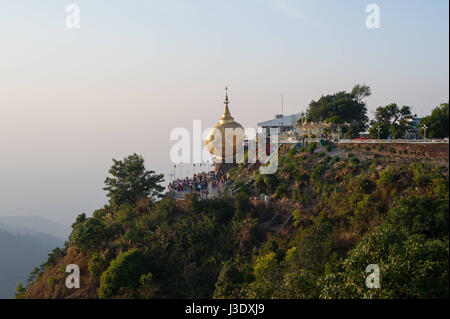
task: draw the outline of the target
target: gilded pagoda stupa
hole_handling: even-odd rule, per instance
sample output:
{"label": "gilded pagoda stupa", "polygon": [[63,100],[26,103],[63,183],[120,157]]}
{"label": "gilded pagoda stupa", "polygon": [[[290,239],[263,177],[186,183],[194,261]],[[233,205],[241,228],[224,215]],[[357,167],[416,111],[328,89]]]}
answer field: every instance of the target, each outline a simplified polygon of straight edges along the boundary
{"label": "gilded pagoda stupa", "polygon": [[225,106],[224,112],[218,122],[210,132],[205,140],[205,146],[208,151],[215,156],[215,170],[226,171],[236,163],[240,158],[235,155],[242,150],[240,147],[243,143],[244,139],[244,130],[241,124],[235,121],[229,110],[229,106],[230,102],[228,96],[228,87],[225,88],[226,93],[224,102]]}

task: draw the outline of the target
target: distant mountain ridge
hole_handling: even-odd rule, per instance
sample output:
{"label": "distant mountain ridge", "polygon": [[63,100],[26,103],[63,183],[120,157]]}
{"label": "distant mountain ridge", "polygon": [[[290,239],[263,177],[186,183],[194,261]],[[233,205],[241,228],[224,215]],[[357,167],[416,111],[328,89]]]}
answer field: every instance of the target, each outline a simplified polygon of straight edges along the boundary
{"label": "distant mountain ridge", "polygon": [[62,247],[70,232],[70,227],[50,221],[42,218],[31,216],[0,216],[0,298],[13,298],[15,289],[20,281],[26,286],[26,281],[30,273],[36,266],[41,264],[46,261],[49,253],[56,247]]}
{"label": "distant mountain ridge", "polygon": [[40,217],[34,216],[0,216],[0,228],[8,231],[11,233],[16,234],[20,233],[24,234],[29,233],[42,233],[51,235],[60,238],[67,239],[67,238],[71,231],[70,227],[63,224],[48,220]]}
{"label": "distant mountain ridge", "polygon": [[6,231],[12,234],[24,234],[37,233],[29,228],[17,226],[11,225],[4,223],[0,222],[0,230]]}

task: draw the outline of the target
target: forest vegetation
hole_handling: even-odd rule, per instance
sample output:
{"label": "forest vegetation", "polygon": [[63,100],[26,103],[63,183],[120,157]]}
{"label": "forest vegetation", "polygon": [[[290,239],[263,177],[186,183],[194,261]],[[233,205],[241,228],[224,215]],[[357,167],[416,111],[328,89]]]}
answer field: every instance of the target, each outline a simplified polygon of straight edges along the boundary
{"label": "forest vegetation", "polygon": [[[219,198],[201,200],[193,194],[181,201],[176,201],[164,195],[163,176],[145,168],[143,158],[135,153],[121,160],[114,160],[104,187],[110,202],[88,216],[84,213],[79,215],[72,226],[72,232],[64,247],[54,249],[46,262],[33,270],[25,284],[19,283],[15,298],[448,298],[449,213],[448,150],[440,160],[434,160],[422,150],[401,149],[380,145],[379,151],[369,148],[356,151],[343,145],[311,143],[303,145],[281,146],[277,174],[263,175],[249,163],[238,164],[228,172],[232,183]],[[377,109],[375,119],[369,123],[364,98],[372,94],[368,85],[357,85],[350,91],[323,96],[310,104],[307,115],[310,120],[349,125],[344,132],[349,138],[368,128],[372,136],[376,127],[382,127],[381,135],[399,137],[406,131],[408,121],[413,115],[409,106],[398,107],[395,103]],[[430,137],[448,137],[448,103],[443,103],[424,119]],[[66,289],[67,264],[76,264],[80,267],[81,285],[80,289]],[[366,267],[377,264],[380,274],[380,288],[370,289],[366,286]]]}
{"label": "forest vegetation", "polygon": [[[381,157],[359,158],[349,151],[330,144],[323,146],[311,144],[302,148],[284,147],[280,149],[280,160],[277,174],[263,175],[242,164],[229,171],[234,183],[220,198],[205,200],[192,196],[183,201],[175,201],[162,195],[161,176],[145,169],[142,157],[135,154],[115,162],[106,181],[109,203],[88,217],[81,213],[73,224],[69,240],[63,249],[55,249],[44,264],[34,270],[26,284],[18,286],[16,298],[448,298],[449,210],[448,158],[446,166],[433,165],[413,158],[393,165]],[[72,263],[80,265],[81,289],[67,289],[65,285],[65,266]],[[379,266],[381,289],[368,289],[365,283],[369,263]],[[261,201],[261,195],[270,195],[270,202]]]}

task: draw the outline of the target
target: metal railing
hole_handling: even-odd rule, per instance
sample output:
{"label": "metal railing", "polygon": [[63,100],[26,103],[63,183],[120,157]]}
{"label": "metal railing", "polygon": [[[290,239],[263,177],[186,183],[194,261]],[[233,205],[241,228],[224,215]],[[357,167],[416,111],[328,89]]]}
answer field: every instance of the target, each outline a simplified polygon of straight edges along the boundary
{"label": "metal railing", "polygon": [[348,139],[326,138],[318,137],[312,138],[308,138],[304,139],[297,134],[291,132],[287,133],[282,133],[278,134],[278,144],[289,143],[300,143],[305,141],[310,142],[317,142],[321,140],[327,140],[332,141],[336,143],[360,143],[367,144],[365,143],[380,144],[399,144],[403,143],[414,144],[437,144],[441,143],[448,144],[449,142],[449,138],[437,139],[432,138],[430,139],[367,139]]}
{"label": "metal railing", "polygon": [[375,144],[437,144],[441,143],[444,144],[448,144],[450,139],[446,138],[448,139],[420,139],[415,140],[405,139],[365,139],[361,140],[355,139],[341,139],[336,142],[337,143],[359,143],[366,144],[370,143]]}

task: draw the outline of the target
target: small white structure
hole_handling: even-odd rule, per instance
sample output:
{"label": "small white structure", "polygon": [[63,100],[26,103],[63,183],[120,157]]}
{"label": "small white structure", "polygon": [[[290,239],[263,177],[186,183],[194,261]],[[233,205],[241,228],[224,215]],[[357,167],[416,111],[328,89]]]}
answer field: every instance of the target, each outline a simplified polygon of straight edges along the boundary
{"label": "small white structure", "polygon": [[268,130],[271,128],[275,128],[278,129],[278,132],[281,133],[293,130],[298,120],[299,120],[301,116],[300,112],[295,114],[285,116],[281,114],[279,114],[275,115],[274,119],[258,123],[257,124],[260,128]]}

